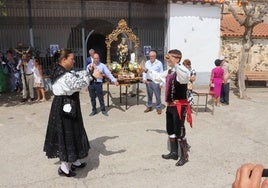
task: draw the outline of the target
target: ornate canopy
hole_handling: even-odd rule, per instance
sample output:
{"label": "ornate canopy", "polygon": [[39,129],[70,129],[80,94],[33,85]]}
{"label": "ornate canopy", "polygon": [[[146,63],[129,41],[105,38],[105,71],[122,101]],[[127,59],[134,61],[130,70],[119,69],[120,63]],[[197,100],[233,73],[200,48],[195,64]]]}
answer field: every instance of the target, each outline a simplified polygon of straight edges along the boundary
{"label": "ornate canopy", "polygon": [[118,25],[115,30],[111,31],[113,32],[107,36],[106,37],[106,41],[105,41],[107,49],[107,63],[109,67],[111,63],[111,46],[112,42],[117,41],[118,41],[118,35],[123,34],[128,37],[126,38],[131,41],[133,44],[135,56],[135,62],[138,62],[138,54],[139,40],[138,38],[127,25],[126,21],[123,19],[121,19],[118,23]]}

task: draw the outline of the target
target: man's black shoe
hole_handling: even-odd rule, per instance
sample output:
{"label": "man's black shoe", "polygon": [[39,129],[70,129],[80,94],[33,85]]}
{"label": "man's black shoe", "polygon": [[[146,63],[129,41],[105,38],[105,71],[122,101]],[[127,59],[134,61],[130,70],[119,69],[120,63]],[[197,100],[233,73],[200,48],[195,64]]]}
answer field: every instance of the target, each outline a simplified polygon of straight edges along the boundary
{"label": "man's black shoe", "polygon": [[62,167],[59,167],[58,172],[59,175],[61,176],[72,177],[76,176],[76,173],[70,170],[69,169],[69,173],[67,174],[60,168]]}
{"label": "man's black shoe", "polygon": [[86,167],[87,163],[85,162],[82,163],[78,166],[77,166],[73,164],[71,166],[71,170],[74,171],[78,168],[80,169]]}
{"label": "man's black shoe", "polygon": [[188,160],[188,159],[181,158],[175,165],[178,166],[182,166],[189,161]]}
{"label": "man's black shoe", "polygon": [[97,114],[97,112],[91,112],[89,115],[89,116],[93,116]]}
{"label": "man's black shoe", "polygon": [[164,153],[162,156],[162,158],[165,159],[170,159],[177,160],[178,158],[178,154],[174,152],[170,152],[170,153],[165,155]]}
{"label": "man's black shoe", "polygon": [[23,103],[27,101],[27,100],[28,99],[24,98],[20,101]]}
{"label": "man's black shoe", "polygon": [[102,114],[106,116],[109,116],[107,112],[106,111],[102,111]]}

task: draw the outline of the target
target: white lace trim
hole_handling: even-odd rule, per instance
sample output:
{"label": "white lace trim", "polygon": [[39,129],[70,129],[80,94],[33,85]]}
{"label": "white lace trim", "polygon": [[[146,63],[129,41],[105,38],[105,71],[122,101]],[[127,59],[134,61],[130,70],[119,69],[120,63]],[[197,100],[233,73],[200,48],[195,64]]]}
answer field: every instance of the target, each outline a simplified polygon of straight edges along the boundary
{"label": "white lace trim", "polygon": [[69,72],[66,73],[57,80],[52,86],[52,90],[54,95],[71,95],[76,92],[81,90],[85,87],[88,86],[90,81],[94,79],[84,70],[81,71],[76,71],[78,72],[73,71]]}

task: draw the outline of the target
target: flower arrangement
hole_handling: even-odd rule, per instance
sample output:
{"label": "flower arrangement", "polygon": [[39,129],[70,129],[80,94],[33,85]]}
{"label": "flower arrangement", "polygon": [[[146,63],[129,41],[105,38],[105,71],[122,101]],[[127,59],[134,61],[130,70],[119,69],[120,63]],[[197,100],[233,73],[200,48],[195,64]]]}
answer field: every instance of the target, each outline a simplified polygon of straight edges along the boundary
{"label": "flower arrangement", "polygon": [[121,64],[119,64],[119,63],[115,61],[112,63],[111,70],[113,73],[119,73],[120,72],[122,68]]}
{"label": "flower arrangement", "polygon": [[133,63],[127,62],[124,67],[119,63],[115,61],[113,61],[110,67],[110,69],[112,73],[116,78],[121,79],[135,79],[139,77],[141,72],[141,67],[137,62]]}

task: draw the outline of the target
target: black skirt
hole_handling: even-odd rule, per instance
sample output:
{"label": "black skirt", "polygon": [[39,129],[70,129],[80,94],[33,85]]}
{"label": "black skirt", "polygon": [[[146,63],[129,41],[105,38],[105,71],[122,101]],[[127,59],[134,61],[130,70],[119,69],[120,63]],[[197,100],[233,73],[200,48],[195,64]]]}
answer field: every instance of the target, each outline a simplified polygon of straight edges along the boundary
{"label": "black skirt", "polygon": [[[53,100],[50,112],[47,129],[44,146],[44,150],[48,158],[55,158],[59,157],[60,161],[73,162],[79,159],[85,158],[88,154],[90,147],[88,139],[86,132],[84,128],[82,116],[81,109],[80,105],[79,92],[77,92],[70,96],[55,96]],[[67,97],[74,101],[75,116],[70,116],[66,115],[63,111],[64,99]]]}

